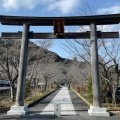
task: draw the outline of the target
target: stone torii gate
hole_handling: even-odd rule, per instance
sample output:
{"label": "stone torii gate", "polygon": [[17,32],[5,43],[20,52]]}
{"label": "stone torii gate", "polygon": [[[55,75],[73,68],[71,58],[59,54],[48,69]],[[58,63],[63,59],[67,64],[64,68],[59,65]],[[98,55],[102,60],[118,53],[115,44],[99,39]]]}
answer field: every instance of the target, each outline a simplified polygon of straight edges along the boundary
{"label": "stone torii gate", "polygon": [[[119,38],[119,33],[117,32],[105,32],[97,31],[96,28],[97,25],[101,25],[118,24],[120,23],[120,14],[114,14],[112,15],[105,15],[89,16],[85,16],[65,17],[34,17],[14,16],[6,16],[0,15],[0,20],[2,25],[14,25],[23,26],[23,30],[22,32],[14,33],[7,33],[2,32],[1,38],[4,39],[20,39],[22,38],[21,48],[20,59],[19,72],[17,90],[16,100],[16,104],[10,108],[10,110],[6,113],[9,115],[14,115],[19,114],[17,115],[22,115],[26,114],[29,110],[27,106],[24,106],[24,97],[25,87],[26,73],[27,64],[28,44],[28,39],[71,39],[75,38],[78,39],[82,39],[86,38],[87,39],[91,39],[91,68],[92,80],[93,100],[93,106],[90,106],[90,108],[87,112],[92,116],[109,116],[109,114],[106,110],[106,108],[103,108],[101,99],[100,86],[99,71],[98,58],[97,39],[98,38]],[[29,31],[29,27],[32,26],[53,26],[53,23],[55,19],[62,19],[64,22],[64,26],[69,26],[90,25],[90,31],[78,33],[64,33],[61,35],[57,35],[53,33],[34,33]]]}

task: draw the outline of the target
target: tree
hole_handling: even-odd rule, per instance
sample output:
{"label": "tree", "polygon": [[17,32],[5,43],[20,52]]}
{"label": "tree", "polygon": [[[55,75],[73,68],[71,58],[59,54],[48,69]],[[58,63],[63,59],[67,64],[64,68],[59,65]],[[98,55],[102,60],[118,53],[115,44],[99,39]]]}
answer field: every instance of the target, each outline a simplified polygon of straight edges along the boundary
{"label": "tree", "polygon": [[91,75],[87,83],[87,93],[90,98],[92,95],[92,78]]}
{"label": "tree", "polygon": [[[115,105],[116,107],[116,94],[115,94],[117,86],[120,84],[120,77],[119,79],[120,73],[119,67],[120,61],[119,62],[120,54],[120,50],[119,52],[120,43],[116,41],[118,41],[118,39],[112,39],[108,40],[100,39],[98,41],[98,45],[99,61],[99,69],[102,80],[103,80],[109,83],[112,89],[112,98],[113,102]],[[90,41],[86,40],[78,40],[74,39],[76,40],[66,40],[66,43],[68,43],[64,45],[69,53],[70,53],[75,56],[79,60],[87,62],[89,65],[90,63]]]}
{"label": "tree", "polygon": [[1,45],[0,50],[1,48],[0,62],[0,66],[2,70],[3,70],[6,75],[8,80],[10,81],[11,95],[11,100],[14,101],[15,99],[15,83],[17,80],[18,76],[18,72],[19,56],[19,46],[20,48],[19,43],[19,41],[17,41],[5,39],[3,40],[2,38],[1,43]]}
{"label": "tree", "polygon": [[45,84],[44,91],[46,91],[48,86],[48,82],[49,84],[49,85],[55,82],[56,81],[52,80],[54,77],[58,75],[60,69],[59,68],[59,63],[54,63],[56,62],[52,61],[52,57],[50,61],[50,59],[45,61],[46,60],[42,61],[43,60],[39,61],[39,63],[37,67],[37,71],[39,71],[38,74],[39,72],[38,78],[41,78],[41,81],[42,79]]}
{"label": "tree", "polygon": [[[118,65],[119,67],[120,53],[119,55],[120,49],[119,51],[120,44],[117,39],[113,39],[111,40],[102,40],[102,44],[104,49],[104,54],[102,54],[103,56],[101,57],[105,60],[102,61],[104,62],[100,62],[100,65],[103,66],[104,70],[105,71],[101,73],[103,74],[101,74],[103,79],[107,81],[107,82],[110,86],[112,88],[111,90],[113,91],[111,91],[113,103],[114,103],[116,107],[116,89],[119,84],[120,84],[119,81],[120,71]],[[108,42],[110,42],[109,44],[108,46]],[[103,61],[107,61],[108,62],[105,62]]]}
{"label": "tree", "polygon": [[74,88],[77,88],[77,91],[81,92],[85,92],[86,88],[86,83],[90,75],[90,68],[89,64],[85,63],[87,62],[75,61],[73,59],[73,61],[70,67],[69,71],[70,77],[72,74],[72,84]]}
{"label": "tree", "polygon": [[[16,90],[15,85],[17,83],[18,73],[19,60],[20,50],[20,42],[22,41],[18,40],[6,39],[1,39],[0,44],[1,45],[0,50],[0,70],[3,74],[0,76],[4,78],[5,79],[6,78],[9,82],[10,80],[11,94],[11,100],[14,101],[15,99],[15,97],[16,93],[15,95]],[[31,71],[26,75],[30,76],[30,82],[34,81],[35,78],[37,73],[36,71],[36,67],[40,59],[42,59],[45,55],[42,54],[42,52],[43,52],[45,48],[43,47],[46,47],[46,50],[48,46],[49,48],[51,44],[52,46],[52,39],[50,42],[48,41],[40,43],[44,46],[42,47],[41,45],[40,47],[31,42],[29,42],[29,46],[28,63],[28,67],[29,65],[28,69]],[[38,54],[40,55],[37,55]],[[4,74],[4,77],[3,76]]]}
{"label": "tree", "polygon": [[[28,61],[30,64],[28,68],[28,72],[27,73],[30,83],[31,84],[33,84],[33,88],[35,88],[34,84],[37,76],[40,76],[37,74],[40,74],[38,70],[38,67],[36,66],[39,66],[40,62],[45,56],[45,51],[47,51],[47,49],[51,47],[53,43],[53,41],[48,39],[43,40],[45,39],[39,39],[41,40],[37,40],[36,43],[38,45],[33,44],[32,41],[29,45],[29,48]],[[33,63],[30,63],[31,62]]]}
{"label": "tree", "polygon": [[[119,67],[120,61],[120,53],[119,49],[120,47],[120,43],[118,39],[106,39],[108,40],[102,39],[98,39],[98,45],[99,61],[100,77],[104,82],[108,82],[112,89],[112,99],[116,106],[115,97],[115,92],[118,85],[120,85],[120,77],[119,79],[120,73]],[[74,57],[75,57],[80,61],[84,61],[89,64],[90,64],[90,56],[91,58],[90,51],[90,40],[84,39],[82,40],[76,39],[72,40],[66,40],[66,44],[64,44],[64,49],[68,52]],[[85,6],[83,10],[82,7],[78,12],[78,14],[87,15],[91,15],[95,13],[94,11],[88,2],[89,1],[85,1],[86,4],[85,4],[82,6],[86,5],[86,8]],[[97,30],[104,31],[110,31],[110,30],[114,31],[118,30],[119,32],[120,27],[119,27],[120,25],[115,26],[111,26],[107,25],[108,26],[97,26]],[[89,26],[79,26],[77,27],[72,29],[72,31],[86,32],[86,31],[90,30]],[[70,31],[69,28],[68,31]]]}

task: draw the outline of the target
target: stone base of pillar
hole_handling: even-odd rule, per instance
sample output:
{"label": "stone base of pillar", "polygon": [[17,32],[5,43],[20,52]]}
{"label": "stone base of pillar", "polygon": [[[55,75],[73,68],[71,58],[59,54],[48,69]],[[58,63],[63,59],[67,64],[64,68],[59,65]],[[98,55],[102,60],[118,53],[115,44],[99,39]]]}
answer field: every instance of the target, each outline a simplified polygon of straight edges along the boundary
{"label": "stone base of pillar", "polygon": [[7,115],[24,115],[28,113],[29,111],[28,107],[26,106],[11,106],[10,110],[7,112]]}
{"label": "stone base of pillar", "polygon": [[88,112],[90,115],[91,116],[110,116],[110,115],[106,110],[106,108],[101,108],[90,106],[90,110],[89,108]]}

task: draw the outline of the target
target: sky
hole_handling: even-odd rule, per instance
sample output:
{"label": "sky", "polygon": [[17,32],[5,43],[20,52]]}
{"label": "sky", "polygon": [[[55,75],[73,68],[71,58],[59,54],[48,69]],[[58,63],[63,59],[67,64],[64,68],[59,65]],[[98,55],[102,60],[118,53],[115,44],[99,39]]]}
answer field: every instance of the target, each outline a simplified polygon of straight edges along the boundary
{"label": "sky", "polygon": [[[111,14],[115,14],[120,13],[120,0],[0,0],[0,15],[4,15],[21,16],[40,16],[38,17],[49,16],[53,17],[62,16],[77,16],[94,15]],[[54,40],[53,45],[49,50],[50,50],[57,53],[59,55],[64,58],[72,58],[72,56],[63,49],[64,40]],[[13,32],[22,31],[22,25],[21,27],[15,26],[6,26],[0,25],[0,32]],[[39,27],[35,26],[37,27],[30,27],[30,31],[39,32],[53,32],[53,27]],[[68,31],[68,28],[65,27],[65,31]],[[75,31],[77,31],[76,28]],[[36,40],[31,40],[34,41]]]}

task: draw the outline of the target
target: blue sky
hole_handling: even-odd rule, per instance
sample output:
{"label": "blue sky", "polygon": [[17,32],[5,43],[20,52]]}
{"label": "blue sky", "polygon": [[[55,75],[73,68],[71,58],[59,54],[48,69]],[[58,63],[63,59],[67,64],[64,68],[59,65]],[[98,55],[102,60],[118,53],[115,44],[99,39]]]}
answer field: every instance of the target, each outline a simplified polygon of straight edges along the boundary
{"label": "blue sky", "polygon": [[[76,16],[80,15],[80,16],[84,15],[107,14],[115,14],[120,13],[120,0],[0,0],[0,15],[27,16],[40,16],[38,17],[47,16]],[[65,51],[62,49],[62,43],[64,43],[64,40],[54,40],[54,44],[52,48],[49,49],[52,51],[58,53],[61,57],[70,58],[71,58],[71,55],[70,55]],[[22,29],[22,27],[12,26],[4,26],[0,25],[0,31],[7,32],[14,32],[21,31]],[[53,32],[53,27],[30,27],[31,31],[38,32]],[[91,8],[89,12],[89,7]],[[68,30],[66,29],[65,29],[66,31]]]}

